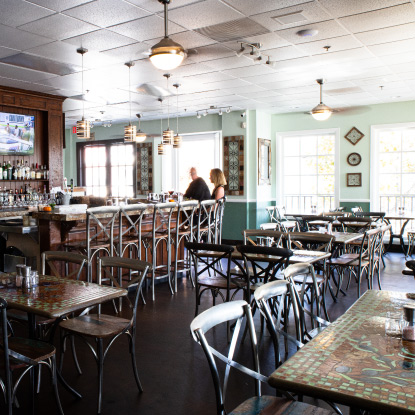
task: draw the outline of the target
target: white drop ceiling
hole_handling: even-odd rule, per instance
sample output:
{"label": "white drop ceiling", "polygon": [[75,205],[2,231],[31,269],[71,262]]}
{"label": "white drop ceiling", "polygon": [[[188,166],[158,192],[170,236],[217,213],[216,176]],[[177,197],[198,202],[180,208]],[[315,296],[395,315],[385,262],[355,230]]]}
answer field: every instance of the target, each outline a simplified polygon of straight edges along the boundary
{"label": "white drop ceiling", "polygon": [[[176,97],[170,98],[171,114],[191,115],[210,106],[225,107],[231,106],[232,110],[259,109],[272,113],[308,111],[320,102],[317,78],[324,78],[324,103],[335,108],[346,108],[415,99],[415,0],[172,0],[169,9],[169,36],[190,51],[182,65],[171,72],[170,89],[175,92],[172,84],[179,83],[179,108],[176,108]],[[89,91],[84,105],[86,118],[123,122],[129,118],[129,97],[128,70],[124,63],[132,60],[136,64],[131,70],[132,111],[143,113],[143,119],[165,118],[167,111],[166,99],[162,109],[156,97],[135,92],[136,88],[145,83],[166,87],[163,71],[154,69],[145,52],[163,37],[163,6],[156,0],[0,0],[0,85],[10,86],[70,97],[64,103],[67,126],[73,125],[82,113],[81,58],[76,49],[82,46],[89,50],[84,59],[84,89]],[[254,62],[248,48],[240,58],[236,56],[242,42],[261,43],[262,62]],[[298,37],[297,31],[310,28],[319,32],[313,37]],[[268,56],[274,65],[265,65]],[[39,58],[45,58],[45,63],[39,66]]]}

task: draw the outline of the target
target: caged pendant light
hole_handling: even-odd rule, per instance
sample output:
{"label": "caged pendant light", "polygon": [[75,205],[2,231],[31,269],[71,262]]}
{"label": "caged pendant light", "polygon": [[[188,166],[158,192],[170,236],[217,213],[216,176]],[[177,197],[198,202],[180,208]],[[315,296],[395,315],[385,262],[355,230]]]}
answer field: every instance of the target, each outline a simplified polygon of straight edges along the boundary
{"label": "caged pendant light", "polygon": [[324,104],[322,100],[322,95],[323,79],[317,79],[316,81],[320,86],[320,103],[310,111],[311,114],[315,120],[322,121],[326,120],[330,117],[333,112],[333,110],[329,107]]}
{"label": "caged pendant light", "polygon": [[129,104],[130,120],[128,125],[124,127],[124,142],[133,142],[135,141],[136,133],[136,128],[137,127],[132,124],[131,111],[131,67],[134,66],[134,62],[131,61],[124,64],[129,68]]}
{"label": "caged pendant light", "polygon": [[[82,99],[83,112],[82,119],[76,122],[76,134],[78,139],[83,139],[87,140],[90,139],[90,122],[87,120],[85,120],[84,113],[84,99]],[[88,50],[82,47],[77,49],[77,53],[81,54],[82,58],[82,70],[81,74],[82,78],[82,97],[84,94],[84,77],[83,79],[84,71],[84,54],[88,52]]]}
{"label": "caged pendant light", "polygon": [[179,100],[178,89],[180,86],[181,85],[177,83],[173,85],[176,89],[176,95],[177,101],[176,99],[177,113],[177,119],[176,130],[176,134],[173,139],[173,148],[175,148],[177,149],[181,147],[182,142],[182,138],[179,134],[178,119],[179,119],[178,115],[179,111]]}
{"label": "caged pendant light", "polygon": [[185,52],[183,47],[179,44],[170,39],[168,35],[168,5],[170,2],[170,0],[157,0],[164,5],[164,28],[165,34],[163,39],[151,48],[150,60],[155,67],[159,69],[166,70],[171,70],[177,68],[182,62],[185,56]]}
{"label": "caged pendant light", "polygon": [[142,132],[140,126],[141,128],[141,120],[142,114],[136,114],[137,119],[138,117],[139,123],[139,128],[135,136],[135,142],[138,143],[144,142],[147,136],[146,137],[146,133]]}
{"label": "caged pendant light", "polygon": [[[173,141],[174,131],[169,128],[169,100],[167,100],[168,117],[167,118],[167,129],[163,131],[162,136],[162,144],[167,145],[172,145]],[[162,75],[166,78],[167,82],[167,91],[169,88],[169,79],[171,75],[169,74]]]}

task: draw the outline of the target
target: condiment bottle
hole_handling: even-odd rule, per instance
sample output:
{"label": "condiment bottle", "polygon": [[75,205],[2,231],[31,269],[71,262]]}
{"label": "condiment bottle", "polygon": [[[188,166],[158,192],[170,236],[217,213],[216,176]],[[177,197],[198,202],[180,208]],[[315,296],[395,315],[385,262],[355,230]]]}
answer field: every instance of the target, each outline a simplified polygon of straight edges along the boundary
{"label": "condiment bottle", "polygon": [[402,338],[405,340],[411,341],[415,341],[415,306],[411,305],[406,305],[403,307],[404,315],[404,319],[408,322],[407,326],[403,327],[402,332]]}

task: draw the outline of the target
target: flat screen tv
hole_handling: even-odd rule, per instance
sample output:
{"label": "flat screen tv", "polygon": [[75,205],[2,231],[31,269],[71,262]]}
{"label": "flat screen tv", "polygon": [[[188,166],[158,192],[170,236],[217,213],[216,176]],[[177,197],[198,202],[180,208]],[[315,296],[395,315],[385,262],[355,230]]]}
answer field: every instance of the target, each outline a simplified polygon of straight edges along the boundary
{"label": "flat screen tv", "polygon": [[35,117],[32,115],[25,115],[0,112],[0,155],[29,155],[34,154],[34,149],[35,129],[34,131]]}

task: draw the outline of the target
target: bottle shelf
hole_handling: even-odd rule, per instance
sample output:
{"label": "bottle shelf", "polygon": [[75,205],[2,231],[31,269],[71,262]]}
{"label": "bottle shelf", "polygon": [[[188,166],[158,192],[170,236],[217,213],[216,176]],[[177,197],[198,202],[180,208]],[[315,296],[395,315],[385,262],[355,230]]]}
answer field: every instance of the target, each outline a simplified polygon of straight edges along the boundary
{"label": "bottle shelf", "polygon": [[19,183],[26,182],[47,182],[50,180],[48,179],[0,179],[0,183],[3,182],[21,182]]}

